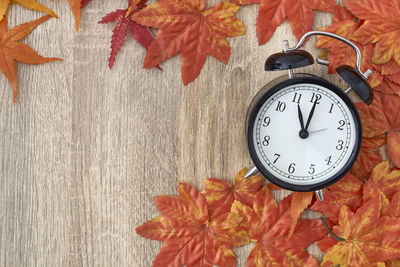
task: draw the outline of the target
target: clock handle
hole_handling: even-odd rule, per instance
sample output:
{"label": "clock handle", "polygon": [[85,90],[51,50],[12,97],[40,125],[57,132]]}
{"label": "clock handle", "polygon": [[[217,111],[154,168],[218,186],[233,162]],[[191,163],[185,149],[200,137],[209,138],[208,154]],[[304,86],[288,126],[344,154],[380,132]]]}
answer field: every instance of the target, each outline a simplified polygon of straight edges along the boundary
{"label": "clock handle", "polygon": [[323,190],[322,189],[320,190],[315,191],[315,193],[319,201],[323,201],[324,199],[323,194]]}
{"label": "clock handle", "polygon": [[366,80],[369,77],[361,71],[361,53],[359,49],[354,43],[347,39],[343,37],[329,32],[321,31],[310,31],[303,35],[297,45],[293,48],[285,48],[284,47],[283,52],[290,52],[298,50],[303,44],[308,37],[316,35],[321,35],[333,38],[343,42],[353,48],[356,53],[357,56],[356,61],[356,68],[358,73]]}

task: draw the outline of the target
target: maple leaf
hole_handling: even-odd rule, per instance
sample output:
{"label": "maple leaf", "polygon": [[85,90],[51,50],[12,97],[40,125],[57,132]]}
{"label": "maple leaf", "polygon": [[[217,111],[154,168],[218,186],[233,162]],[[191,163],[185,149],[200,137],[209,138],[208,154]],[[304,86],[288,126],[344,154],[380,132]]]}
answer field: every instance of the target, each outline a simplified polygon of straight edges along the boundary
{"label": "maple leaf", "polygon": [[400,65],[400,2],[389,0],[344,0],[343,2],[348,9],[356,16],[360,19],[365,20],[364,24],[352,35],[352,39],[364,44],[375,44],[374,53],[372,63],[381,64],[388,62],[392,57]]}
{"label": "maple leaf", "polygon": [[83,8],[87,6],[91,1],[92,0],[81,0],[81,8]]}
{"label": "maple leaf", "polygon": [[[149,29],[145,26],[143,26],[133,21],[132,22],[132,17],[133,11],[136,12],[136,11],[145,7],[147,1],[141,1],[136,7],[135,3],[129,5],[128,9],[123,9],[117,10],[108,14],[101,19],[98,23],[103,24],[114,22],[117,22],[113,32],[111,43],[111,51],[109,61],[109,67],[111,70],[115,62],[116,57],[124,43],[126,38],[128,34],[128,29],[129,29],[134,39],[146,49],[150,46],[151,43],[154,39]],[[158,65],[157,68],[161,69]]]}
{"label": "maple leaf", "polygon": [[293,234],[298,221],[302,213],[311,203],[313,199],[314,193],[315,192],[293,192],[292,195],[291,203],[290,208],[291,220],[291,224],[288,236],[291,237]]}
{"label": "maple leaf", "polygon": [[395,165],[400,166],[400,97],[396,95],[389,95],[376,93],[374,96],[374,101],[369,107],[363,103],[356,103],[362,121],[363,131],[363,135],[370,138],[384,134],[386,135],[387,151],[389,157]]}
{"label": "maple leaf", "polygon": [[259,189],[262,182],[263,176],[253,176],[247,179],[243,177],[247,173],[247,169],[244,168],[237,174],[234,180],[233,186],[226,182],[225,181],[213,178],[209,178],[204,180],[206,186],[202,193],[206,198],[210,215],[211,219],[212,218],[224,211],[229,211],[234,200],[238,200],[244,204],[251,206],[253,203],[254,198]]}
{"label": "maple leaf", "polygon": [[272,195],[267,187],[262,187],[256,196],[252,208],[238,201],[234,201],[232,208],[232,212],[239,214],[243,217],[243,225],[248,231],[250,239],[256,242],[246,262],[246,266],[302,266],[310,262],[309,255],[306,250],[309,245],[323,236],[326,232],[319,220],[302,220],[298,222],[294,232],[289,239],[288,236],[290,230],[291,214],[289,209],[292,196],[285,198],[277,205]]}
{"label": "maple leaf", "polygon": [[240,246],[249,243],[247,232],[241,227],[242,217],[237,214],[228,212],[220,214],[218,217],[210,220],[205,197],[193,187],[183,182],[179,182],[179,196],[160,196],[154,198],[154,202],[162,214],[136,228],[136,232],[142,236],[147,238],[164,242],[160,252],[153,262],[153,266],[181,266],[185,264],[188,266],[211,266],[214,264],[221,266],[231,266],[235,265],[236,259],[231,248],[233,246]]}
{"label": "maple leaf", "polygon": [[313,23],[314,19],[313,10],[332,11],[335,6],[335,0],[234,0],[231,2],[241,5],[247,5],[256,3],[260,3],[260,7],[256,25],[257,27],[257,34],[259,45],[266,43],[272,36],[279,25],[287,18],[296,37],[299,39],[307,32],[312,30]]}
{"label": "maple leaf", "polygon": [[43,12],[57,18],[59,17],[52,11],[45,6],[39,3],[35,0],[1,0],[0,3],[0,21],[4,18],[8,8],[10,4],[18,4],[22,6],[31,10],[35,10]]}
{"label": "maple leaf", "polygon": [[46,58],[39,55],[30,47],[26,44],[19,42],[34,30],[37,26],[50,18],[50,16],[48,15],[33,21],[19,25],[8,31],[7,30],[7,18],[4,18],[0,23],[0,69],[10,83],[13,88],[13,100],[15,101],[18,91],[18,86],[16,68],[16,61],[28,64],[41,64],[52,61],[59,61],[59,58]]}
{"label": "maple leaf", "polygon": [[148,48],[144,63],[144,68],[151,68],[157,65],[181,51],[181,69],[183,82],[185,85],[192,81],[199,75],[208,54],[226,64],[230,57],[230,46],[225,37],[231,37],[243,35],[245,31],[243,23],[238,19],[233,16],[239,8],[234,4],[226,2],[222,2],[204,11],[204,0],[190,0],[183,2],[179,0],[160,0],[160,1],[145,8],[133,15],[133,20],[143,25],[160,28],[155,39]]}
{"label": "maple leaf", "polygon": [[371,174],[370,180],[374,182],[383,193],[390,198],[395,192],[399,190],[400,186],[400,170],[394,169],[392,170],[389,165],[389,161],[383,161],[374,168]]}
{"label": "maple leaf", "polygon": [[361,149],[356,161],[350,171],[353,175],[357,176],[359,179],[363,180],[367,179],[370,175],[373,169],[378,163],[382,162],[382,157],[380,152],[379,147],[383,146],[386,142],[386,135],[381,135],[376,137],[370,138],[363,138],[362,141]]}
{"label": "maple leaf", "polygon": [[[354,213],[345,205],[341,206],[338,225],[333,227],[332,233],[344,241],[339,241],[335,240],[330,236],[325,237],[322,241],[318,242],[318,246],[322,247],[322,250],[326,250],[321,266],[370,266],[374,263],[397,258],[400,256],[400,244],[395,238],[400,232],[400,219],[391,218],[386,216],[380,217],[379,206],[379,201],[375,198],[366,202]],[[325,248],[327,244],[333,245],[329,248]]]}
{"label": "maple leaf", "polygon": [[351,174],[348,174],[340,180],[331,186],[324,190],[324,201],[316,201],[311,207],[312,210],[320,212],[324,214],[328,218],[330,222],[336,223],[337,221],[340,209],[343,205],[347,205],[351,210],[355,210],[361,205],[362,201],[362,197],[363,183],[357,178]]}

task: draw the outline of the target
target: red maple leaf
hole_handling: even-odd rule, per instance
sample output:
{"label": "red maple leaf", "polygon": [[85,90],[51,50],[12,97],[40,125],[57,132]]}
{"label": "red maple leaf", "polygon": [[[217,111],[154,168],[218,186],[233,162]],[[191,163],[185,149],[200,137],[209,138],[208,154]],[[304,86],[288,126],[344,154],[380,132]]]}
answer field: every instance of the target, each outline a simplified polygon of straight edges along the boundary
{"label": "red maple leaf", "polygon": [[234,254],[230,247],[243,245],[249,242],[247,234],[241,226],[242,217],[236,214],[228,212],[222,213],[217,217],[210,219],[207,207],[207,203],[205,197],[193,187],[180,181],[179,186],[179,196],[160,196],[154,198],[154,202],[162,214],[136,228],[137,233],[147,238],[164,242],[160,252],[153,262],[153,266],[182,266],[184,263],[187,266],[207,266],[211,267],[213,263],[220,266],[234,266],[236,261]]}
{"label": "red maple leaf", "polygon": [[[127,9],[123,9],[117,10],[108,14],[104,17],[97,23],[103,24],[117,22],[114,28],[111,43],[111,51],[109,61],[109,67],[111,70],[115,62],[116,57],[124,43],[128,34],[128,30],[130,31],[134,39],[142,46],[147,49],[151,43],[154,39],[149,29],[145,26],[143,26],[133,21],[132,18],[133,13],[145,7],[147,0],[143,0],[137,6],[132,0]],[[159,66],[157,66],[160,70]]]}
{"label": "red maple leaf", "polygon": [[182,57],[181,64],[182,78],[185,85],[194,80],[200,73],[206,59],[206,54],[211,55],[220,61],[226,64],[230,57],[230,46],[225,37],[231,37],[243,35],[245,31],[244,27],[241,21],[233,16],[239,8],[234,4],[226,2],[222,2],[204,11],[204,0],[190,0],[183,2],[179,0],[160,0],[160,1],[145,8],[134,14],[133,20],[143,25],[160,28],[155,39],[150,46],[147,52],[144,63],[144,68],[151,68],[157,65],[180,52]]}
{"label": "red maple leaf", "polygon": [[267,187],[263,187],[257,194],[252,208],[236,200],[232,206],[232,211],[240,215],[244,218],[243,225],[248,231],[250,239],[256,242],[246,262],[246,266],[304,266],[313,262],[305,249],[312,243],[322,238],[326,231],[319,220],[302,220],[298,222],[293,234],[288,239],[291,223],[290,203],[292,196],[286,198],[277,204]]}
{"label": "red maple leaf", "polygon": [[206,198],[211,219],[225,211],[230,211],[232,203],[237,200],[243,203],[251,206],[253,202],[255,196],[259,189],[262,182],[263,178],[262,176],[253,176],[249,178],[243,178],[247,171],[247,169],[242,169],[236,176],[234,180],[233,186],[226,182],[225,181],[213,178],[209,178],[204,180],[206,186],[202,193]]}

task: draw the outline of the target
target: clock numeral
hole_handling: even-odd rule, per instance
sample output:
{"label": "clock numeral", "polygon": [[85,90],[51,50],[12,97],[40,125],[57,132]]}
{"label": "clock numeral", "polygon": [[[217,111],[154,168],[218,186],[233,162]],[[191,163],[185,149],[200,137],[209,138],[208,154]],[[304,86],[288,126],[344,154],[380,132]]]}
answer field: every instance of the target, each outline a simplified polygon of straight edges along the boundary
{"label": "clock numeral", "polygon": [[339,123],[339,127],[336,129],[341,130],[345,129],[343,128],[345,124],[345,121],[344,120],[340,120]]}
{"label": "clock numeral", "polygon": [[270,117],[265,117],[263,121],[264,123],[263,122],[263,127],[265,127],[269,126],[271,119]]}
{"label": "clock numeral", "polygon": [[336,147],[337,150],[342,150],[343,148],[344,141],[342,140],[338,140],[338,145]]}
{"label": "clock numeral", "polygon": [[320,104],[320,101],[322,97],[322,95],[317,93],[313,93],[310,102],[313,103],[316,101],[317,101],[317,104]]}
{"label": "clock numeral", "polygon": [[308,172],[310,174],[314,174],[315,172],[315,168],[313,167],[317,166],[315,164],[311,164],[311,165]]}
{"label": "clock numeral", "polygon": [[265,146],[268,146],[270,141],[270,136],[265,136],[263,142],[261,143]]}
{"label": "clock numeral", "polygon": [[331,103],[331,107],[330,108],[329,113],[332,113],[333,107],[334,107],[334,103]]}
{"label": "clock numeral", "polygon": [[273,155],[277,158],[273,161],[274,165],[280,157],[281,155],[276,153]]}
{"label": "clock numeral", "polygon": [[294,173],[296,164],[295,163],[291,163],[288,168],[288,171],[290,174]]}
{"label": "clock numeral", "polygon": [[302,94],[297,94],[299,93],[295,92],[294,97],[292,101],[293,102],[299,104],[302,96]]}
{"label": "clock numeral", "polygon": [[286,108],[286,103],[284,102],[278,101],[277,108],[276,106],[276,111],[283,112]]}
{"label": "clock numeral", "polygon": [[330,156],[324,160],[328,163],[326,164],[329,165],[331,164],[331,157],[333,156]]}

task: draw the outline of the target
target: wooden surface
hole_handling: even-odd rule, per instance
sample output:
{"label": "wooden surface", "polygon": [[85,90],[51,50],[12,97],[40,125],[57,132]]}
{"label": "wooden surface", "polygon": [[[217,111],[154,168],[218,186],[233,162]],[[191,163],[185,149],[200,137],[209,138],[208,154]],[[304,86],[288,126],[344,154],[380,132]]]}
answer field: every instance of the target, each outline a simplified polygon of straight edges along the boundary
{"label": "wooden surface", "polygon": [[[97,25],[97,21],[108,12],[126,5],[126,0],[105,1],[94,0],[83,11],[81,29],[77,34],[67,1],[42,1],[60,16],[58,20],[52,19],[39,27],[24,41],[44,56],[60,57],[65,61],[36,66],[18,65],[19,93],[16,104],[12,104],[12,90],[4,76],[0,74],[0,266],[150,266],[161,244],[136,235],[135,228],[159,213],[151,201],[154,195],[177,194],[177,179],[189,182],[200,190],[203,186],[202,178],[215,177],[231,181],[240,168],[252,166],[245,144],[244,131],[245,115],[251,99],[262,86],[283,73],[267,73],[262,70],[267,55],[280,51],[282,39],[288,39],[292,45],[296,42],[286,21],[266,45],[257,46],[255,27],[258,5],[241,8],[237,16],[244,22],[247,32],[245,36],[229,40],[232,48],[232,54],[228,66],[208,56],[200,76],[185,88],[181,80],[179,55],[161,64],[165,71],[141,69],[145,51],[129,37],[119,56],[112,71],[106,68],[113,25]],[[10,27],[37,18],[42,14],[15,5],[8,13]],[[315,66],[305,70],[345,86],[333,76],[328,76],[324,67]],[[252,245],[236,249],[239,266],[243,266]],[[330,14],[315,12],[317,27],[331,24]],[[316,55],[313,40],[305,46]],[[317,250],[313,250],[314,255],[320,256]]]}

